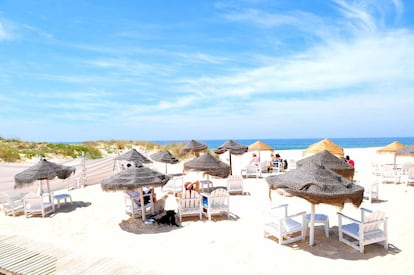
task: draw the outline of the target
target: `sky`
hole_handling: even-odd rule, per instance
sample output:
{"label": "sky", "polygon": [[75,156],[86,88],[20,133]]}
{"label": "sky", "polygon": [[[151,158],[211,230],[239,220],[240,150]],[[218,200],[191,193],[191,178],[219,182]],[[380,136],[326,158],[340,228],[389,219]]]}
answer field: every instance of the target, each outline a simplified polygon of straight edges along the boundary
{"label": "sky", "polygon": [[411,112],[414,105],[414,1],[390,0],[296,0],[169,1],[47,0],[0,0],[0,137],[32,141],[63,142],[102,140],[177,140],[371,137],[414,137],[414,116]]}

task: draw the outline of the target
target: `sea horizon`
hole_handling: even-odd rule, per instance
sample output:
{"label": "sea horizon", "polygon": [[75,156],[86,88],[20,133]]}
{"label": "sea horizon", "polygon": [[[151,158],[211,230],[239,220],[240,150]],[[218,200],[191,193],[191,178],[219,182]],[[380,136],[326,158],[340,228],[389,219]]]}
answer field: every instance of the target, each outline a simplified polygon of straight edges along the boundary
{"label": "sea horizon", "polygon": [[[414,144],[414,137],[367,137],[359,138],[353,137],[355,138],[329,138],[331,141],[344,148],[355,148],[378,147],[385,146],[392,142],[397,141],[405,145]],[[305,149],[310,145],[322,140],[324,138],[266,138],[262,139],[259,138],[255,139],[232,139],[232,140],[241,144],[247,146],[259,140],[278,150],[284,150]],[[214,149],[220,146],[230,139],[196,139],[196,140],[205,144],[211,149]],[[180,143],[186,143],[192,139],[182,140],[148,140],[149,142],[153,142],[160,145],[164,145]],[[53,143],[74,144],[80,144],[83,142],[55,142]]]}

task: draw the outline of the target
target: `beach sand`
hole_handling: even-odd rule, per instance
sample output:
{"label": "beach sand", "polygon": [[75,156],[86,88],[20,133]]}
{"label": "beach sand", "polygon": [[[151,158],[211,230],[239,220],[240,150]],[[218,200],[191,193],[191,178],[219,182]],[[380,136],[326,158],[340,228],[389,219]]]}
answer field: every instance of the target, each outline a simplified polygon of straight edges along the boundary
{"label": "beach sand", "polygon": [[[73,204],[64,206],[53,215],[43,219],[38,217],[26,218],[22,215],[15,217],[0,215],[0,239],[10,236],[14,236],[32,241],[34,245],[52,246],[61,250],[73,260],[57,261],[57,274],[80,274],[76,266],[102,260],[102,266],[107,261],[117,264],[119,268],[109,274],[285,274],[410,274],[414,264],[411,260],[414,256],[414,220],[411,220],[410,211],[414,204],[414,187],[401,184],[380,184],[379,201],[370,202],[365,199],[361,207],[384,210],[388,216],[389,246],[388,252],[379,244],[368,245],[363,254],[338,241],[337,223],[338,219],[336,213],[340,209],[334,206],[321,204],[316,206],[316,212],[328,214],[330,222],[330,237],[326,238],[321,227],[317,226],[315,230],[315,246],[309,246],[309,231],[305,240],[288,245],[280,245],[272,238],[265,238],[263,234],[263,212],[273,205],[288,203],[291,213],[302,211],[310,212],[311,205],[301,198],[280,196],[277,191],[272,191],[272,201],[268,196],[268,187],[264,177],[259,179],[251,178],[244,180],[246,195],[232,195],[230,199],[231,219],[219,216],[210,221],[204,217],[201,222],[196,218],[185,218],[180,228],[172,227],[162,233],[146,232],[139,234],[130,233],[121,229],[120,224],[130,217],[124,211],[122,192],[103,192],[99,184],[99,180],[113,174],[113,159],[107,158],[94,163],[94,167],[105,167],[108,171],[88,175],[89,186],[69,191],[73,200]],[[368,179],[371,172],[371,164],[375,159],[375,148],[351,149],[344,150],[356,162],[356,171],[355,178]],[[13,189],[13,176],[33,163],[12,164],[2,163],[0,167],[1,192],[6,193],[22,191]],[[233,156],[232,161],[234,174],[238,173],[250,156],[249,152],[242,157]],[[297,160],[301,158],[301,150],[279,151],[283,158]],[[359,218],[359,209],[347,204],[341,212]],[[182,171],[182,163],[168,166],[169,173]],[[172,209],[175,205],[174,197],[170,195],[167,199],[167,207]],[[189,173],[185,179],[191,181],[200,177],[199,173]],[[215,186],[225,185],[225,179],[212,179]],[[154,163],[152,167],[164,172],[165,164]],[[222,154],[221,159],[228,160],[228,154]],[[58,187],[66,187],[71,182],[66,182]],[[262,159],[268,156],[261,154]]]}

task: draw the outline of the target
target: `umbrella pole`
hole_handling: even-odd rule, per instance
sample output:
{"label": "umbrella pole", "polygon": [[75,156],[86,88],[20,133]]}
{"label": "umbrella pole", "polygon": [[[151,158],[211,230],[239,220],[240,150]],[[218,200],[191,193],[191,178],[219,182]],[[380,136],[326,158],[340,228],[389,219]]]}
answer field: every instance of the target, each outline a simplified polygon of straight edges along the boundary
{"label": "umbrella pole", "polygon": [[229,149],[229,157],[230,171],[230,175],[232,175],[232,155]]}
{"label": "umbrella pole", "polygon": [[142,215],[142,219],[145,223],[146,218],[145,215],[145,210],[144,201],[143,190],[141,186],[140,188],[138,188],[140,195],[140,200]]}
{"label": "umbrella pole", "polygon": [[47,179],[47,185],[49,200],[49,202],[52,203],[51,193],[50,188],[49,179]]}
{"label": "umbrella pole", "polygon": [[310,240],[309,242],[312,247],[314,244],[314,228],[315,212],[315,204],[311,204],[311,211],[310,228]]}
{"label": "umbrella pole", "polygon": [[167,176],[167,163],[165,163],[165,173]]}

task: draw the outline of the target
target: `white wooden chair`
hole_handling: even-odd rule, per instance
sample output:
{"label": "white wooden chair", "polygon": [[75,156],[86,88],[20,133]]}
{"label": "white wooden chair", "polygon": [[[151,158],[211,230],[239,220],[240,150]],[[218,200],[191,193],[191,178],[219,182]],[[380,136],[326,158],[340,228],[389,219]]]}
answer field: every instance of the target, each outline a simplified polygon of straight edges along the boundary
{"label": "white wooden chair", "polygon": [[182,192],[180,197],[178,201],[178,208],[177,210],[180,222],[182,221],[182,217],[185,216],[199,216],[200,220],[201,220],[202,215],[201,198],[200,194],[196,191],[194,190],[185,190],[185,192]]}
{"label": "white wooden chair", "polygon": [[403,175],[404,181],[406,185],[406,192],[408,187],[408,186],[413,184],[414,182],[414,169],[413,167],[409,167],[404,170],[404,174]]}
{"label": "white wooden chair", "polygon": [[227,179],[226,181],[227,185],[227,190],[229,194],[244,194],[243,183],[243,177],[240,175],[230,175]]}
{"label": "white wooden chair", "polygon": [[[142,216],[142,212],[140,202],[140,197],[139,192],[133,191],[124,191],[123,194],[125,205],[125,212],[133,218],[143,217]],[[155,214],[154,206],[153,201],[153,194],[150,192],[143,195],[144,199],[144,205],[145,213],[146,215],[151,213],[152,215]]]}
{"label": "white wooden chair", "polygon": [[270,235],[275,236],[278,240],[278,244],[287,244],[301,240],[305,240],[306,234],[306,222],[305,218],[306,212],[304,211],[292,215],[288,215],[288,204],[283,204],[272,208],[268,211],[265,212],[264,235],[266,237]]}
{"label": "white wooden chair", "polygon": [[373,200],[378,200],[379,198],[379,187],[381,180],[379,176],[374,177],[376,178],[370,178],[362,181],[358,180],[354,180],[354,183],[364,187],[364,199],[367,199],[372,204]]}
{"label": "white wooden chair", "polygon": [[400,176],[397,172],[393,165],[382,165],[381,168],[381,174],[382,182],[387,182],[398,183],[400,180]]}
{"label": "white wooden chair", "polygon": [[[385,249],[388,249],[387,220],[383,211],[372,211],[361,207],[361,221],[357,220],[338,212],[338,225],[339,241],[344,243],[363,253],[364,253],[364,246],[375,243],[382,243]],[[344,224],[345,220],[349,223]]]}
{"label": "white wooden chair", "polygon": [[42,217],[43,218],[48,215],[55,212],[55,206],[53,202],[47,201],[44,199],[49,199],[49,194],[46,193],[42,195],[37,195],[33,193],[28,193],[30,194],[25,195],[23,199],[24,211],[26,218],[36,215],[41,215]]}
{"label": "white wooden chair", "polygon": [[227,218],[231,217],[230,216],[229,207],[229,195],[228,191],[224,188],[218,188],[207,195],[209,196],[202,196],[202,212],[210,221],[213,214],[214,215],[219,214],[223,213],[227,213]]}
{"label": "white wooden chair", "polygon": [[247,178],[251,176],[253,176],[257,178],[261,177],[261,168],[258,166],[254,164],[250,164],[245,167],[246,168],[241,169],[241,174],[242,176]]}
{"label": "white wooden chair", "polygon": [[184,178],[183,176],[173,176],[173,178],[168,181],[167,184],[162,187],[162,192],[164,193],[168,193],[170,192],[174,194],[175,196],[175,194],[183,192]]}
{"label": "white wooden chair", "polygon": [[2,207],[5,214],[6,216],[10,215],[15,216],[20,213],[24,213],[23,194],[17,194],[13,195],[5,195]]}

